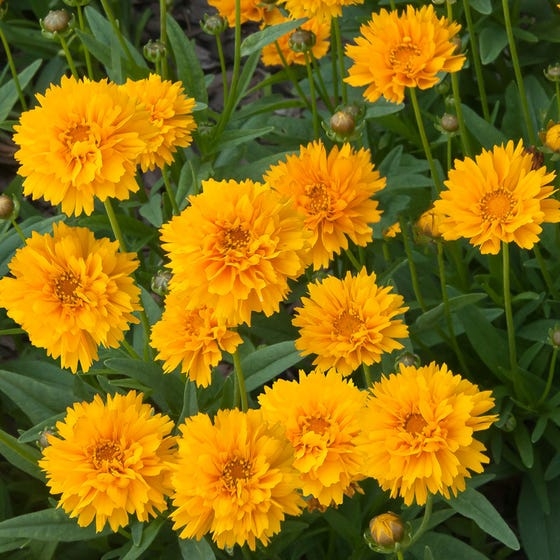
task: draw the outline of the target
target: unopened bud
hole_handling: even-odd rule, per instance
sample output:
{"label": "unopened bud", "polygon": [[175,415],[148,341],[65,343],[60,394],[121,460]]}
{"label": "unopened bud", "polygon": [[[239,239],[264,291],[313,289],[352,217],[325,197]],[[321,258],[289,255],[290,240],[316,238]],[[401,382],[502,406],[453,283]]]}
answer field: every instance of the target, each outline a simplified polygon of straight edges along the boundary
{"label": "unopened bud", "polygon": [[307,52],[312,49],[316,42],[316,35],[312,31],[299,28],[289,36],[288,44],[291,50],[295,52]]}
{"label": "unopened bud", "polygon": [[364,536],[367,543],[375,551],[383,553],[390,553],[400,549],[402,545],[409,541],[409,537],[410,529],[400,516],[392,512],[387,512],[374,517],[369,524],[369,529]]}
{"label": "unopened bud", "polygon": [[11,220],[15,218],[14,213],[15,215],[16,206],[13,199],[9,195],[1,194],[0,197],[0,220]]}
{"label": "unopened bud", "polygon": [[413,366],[418,368],[421,364],[421,358],[416,354],[409,352],[404,352],[397,357],[395,364],[397,371],[400,367],[400,365],[407,367]]}
{"label": "unopened bud", "polygon": [[560,63],[556,63],[549,65],[547,69],[544,72],[545,77],[550,81],[555,82],[559,82],[560,80]]}
{"label": "unopened bud", "polygon": [[428,240],[438,239],[442,236],[440,226],[441,226],[442,216],[432,207],[420,216],[415,225],[416,232],[419,237],[418,241],[422,242]]}
{"label": "unopened bud", "polygon": [[548,126],[545,132],[543,142],[546,147],[553,152],[560,152],[560,123],[556,123]]}
{"label": "unopened bud", "polygon": [[218,14],[210,15],[204,13],[203,21],[200,22],[201,27],[204,32],[210,35],[217,36],[222,34],[228,27],[228,23],[227,19]]}
{"label": "unopened bud", "polygon": [[166,295],[169,291],[169,283],[171,279],[172,275],[171,271],[163,268],[159,269],[153,277],[151,283],[151,287],[152,291],[158,295],[162,296]]}
{"label": "unopened bud", "polygon": [[560,325],[555,325],[554,328],[550,329],[548,334],[549,336],[549,343],[553,346],[559,348],[560,348]]}
{"label": "unopened bud", "polygon": [[459,127],[458,119],[455,115],[448,113],[444,113],[441,118],[440,121],[441,128],[446,132],[452,133],[457,131]]}
{"label": "unopened bud", "polygon": [[167,53],[167,49],[165,45],[162,41],[158,40],[149,40],[143,47],[143,55],[145,59],[152,63],[156,63],[165,58]]}
{"label": "unopened bud", "polygon": [[37,446],[41,449],[44,449],[50,445],[50,444],[48,440],[49,436],[54,434],[54,429],[55,428],[51,427],[50,428],[46,428],[41,431],[38,438],[36,442]]}
{"label": "unopened bud", "polygon": [[69,12],[64,9],[57,10],[50,10],[44,18],[40,20],[40,24],[43,35],[49,38],[53,38],[59,35],[66,35],[71,30],[74,17]]}
{"label": "unopened bud", "polygon": [[346,137],[350,136],[354,132],[356,124],[354,119],[352,115],[346,112],[342,111],[338,111],[332,115],[329,122],[331,129],[336,133],[342,136]]}

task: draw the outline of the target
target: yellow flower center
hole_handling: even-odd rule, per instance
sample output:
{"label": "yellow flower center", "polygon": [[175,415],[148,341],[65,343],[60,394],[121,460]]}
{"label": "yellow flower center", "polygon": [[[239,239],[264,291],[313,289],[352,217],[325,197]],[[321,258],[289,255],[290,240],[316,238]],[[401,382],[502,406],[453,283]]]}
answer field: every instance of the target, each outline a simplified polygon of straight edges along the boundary
{"label": "yellow flower center", "polygon": [[201,312],[206,308],[202,308],[201,310],[194,310],[187,312],[185,319],[185,333],[189,335],[195,335],[199,334],[204,322],[201,316]]}
{"label": "yellow flower center", "polygon": [[111,440],[102,440],[93,446],[93,449],[90,450],[91,460],[95,468],[104,472],[111,471],[118,471],[122,470],[124,455],[119,444]]}
{"label": "yellow flower center", "polygon": [[240,226],[237,226],[224,230],[222,236],[222,246],[225,251],[235,250],[240,251],[246,248],[250,241],[250,232]]}
{"label": "yellow flower center", "polygon": [[343,310],[334,321],[334,329],[337,335],[349,338],[357,332],[362,327],[363,323],[358,315],[347,310]]}
{"label": "yellow flower center", "polygon": [[319,416],[309,417],[305,418],[304,425],[304,432],[312,431],[318,434],[323,434],[327,431],[331,424],[324,418]]}
{"label": "yellow flower center", "polygon": [[306,209],[309,214],[313,215],[327,212],[330,207],[330,197],[328,193],[326,185],[322,183],[308,185],[305,189],[305,193],[308,198],[306,206]]}
{"label": "yellow flower center", "polygon": [[410,434],[415,435],[421,433],[427,424],[427,423],[421,414],[415,413],[411,413],[407,418],[404,425],[405,430]]}
{"label": "yellow flower center", "polygon": [[502,223],[506,222],[510,217],[515,204],[515,199],[510,191],[502,188],[501,188],[486,194],[482,199],[480,203],[481,212],[483,220],[490,221],[498,221]]}
{"label": "yellow flower center", "polygon": [[63,305],[71,306],[72,307],[77,305],[82,301],[76,292],[77,289],[81,287],[79,279],[77,276],[70,272],[64,272],[54,280],[54,291],[56,296]]}
{"label": "yellow flower center", "polygon": [[237,489],[238,481],[247,482],[251,475],[251,464],[248,460],[237,457],[233,457],[227,462],[222,472],[222,479],[226,488],[231,492],[235,492]]}
{"label": "yellow flower center", "polygon": [[405,36],[400,44],[392,49],[390,50],[389,59],[390,63],[395,69],[407,72],[411,71],[413,59],[421,54],[420,49],[412,43],[411,37]]}

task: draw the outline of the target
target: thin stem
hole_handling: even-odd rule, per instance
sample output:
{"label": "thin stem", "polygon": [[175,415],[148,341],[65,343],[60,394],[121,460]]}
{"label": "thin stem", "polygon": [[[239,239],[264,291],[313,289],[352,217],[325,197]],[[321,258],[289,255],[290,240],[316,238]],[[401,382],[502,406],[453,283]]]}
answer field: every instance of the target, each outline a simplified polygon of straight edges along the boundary
{"label": "thin stem", "polygon": [[241,362],[238,350],[237,350],[232,354],[233,360],[234,368],[238,384],[241,404],[241,410],[245,413],[248,409],[248,398],[246,389],[244,376],[241,365]]}
{"label": "thin stem", "polygon": [[345,253],[351,263],[354,267],[356,271],[360,271],[363,267],[363,264],[359,262],[355,255],[352,253],[350,249],[345,249]]}
{"label": "thin stem", "polygon": [[123,51],[130,62],[134,64],[134,59],[120,29],[120,27],[113,13],[109,3],[107,0],[101,0],[102,7],[107,17]]}
{"label": "thin stem", "polygon": [[336,18],[332,18],[332,29],[334,32],[335,47],[338,63],[342,98],[342,102],[345,106],[347,103],[347,86],[344,80],[345,72],[344,57],[344,53],[339,21],[339,18],[335,17]]}
{"label": "thin stem", "polygon": [[140,357],[138,354],[130,344],[124,338],[121,342],[121,346],[125,349],[130,356],[135,359],[140,359]]}
{"label": "thin stem", "polygon": [[25,245],[27,241],[27,240],[23,231],[20,227],[18,223],[16,222],[15,218],[11,218],[11,223],[14,228],[14,229],[19,236]]}
{"label": "thin stem", "polygon": [[489,106],[485,86],[480,55],[478,47],[478,43],[476,39],[470,4],[469,0],[463,0],[463,5],[465,16],[467,23],[467,27],[470,39],[470,48],[472,55],[477,83],[484,119],[489,122],[491,117],[490,116]]}
{"label": "thin stem", "polygon": [[362,362],[362,369],[364,374],[364,378],[365,384],[366,389],[370,388],[372,384],[372,380],[371,371],[370,367],[366,364]]}
{"label": "thin stem", "polygon": [[[91,57],[89,50],[84,46],[84,54],[87,72],[88,77],[92,80],[94,79],[94,75]],[[83,12],[83,8],[79,3],[77,7],[79,29],[85,33],[86,31],[85,22]]]}
{"label": "thin stem", "polygon": [[111,227],[116,240],[118,241],[121,252],[127,252],[126,244],[112,205],[111,199],[107,198],[104,202],[105,210],[110,223]]}
{"label": "thin stem", "polygon": [[515,331],[513,318],[510,283],[510,265],[509,246],[507,242],[502,242],[503,293],[508,339],[509,352],[510,368],[514,375],[517,369],[517,360],[515,338]]}
{"label": "thin stem", "polygon": [[225,100],[228,96],[228,91],[227,69],[223,46],[222,42],[221,35],[217,34],[215,38],[219,61],[222,78],[223,97]]}
{"label": "thin stem", "polygon": [[[159,4],[160,18],[160,40],[165,45],[167,41],[167,0],[160,0]],[[168,67],[167,56],[163,56],[161,59],[160,74],[163,79],[166,79],[168,74]]]}
{"label": "thin stem", "polygon": [[0,336],[26,334],[25,330],[21,328],[10,328],[8,329],[4,329],[0,330]]}
{"label": "thin stem", "polygon": [[27,104],[22,90],[17,71],[9,44],[2,28],[0,24],[0,39],[3,45],[6,54],[7,60],[21,106],[22,110],[25,111],[27,110]]}
{"label": "thin stem", "polygon": [[[331,51],[331,58],[330,56],[332,74],[333,92],[333,97],[335,105],[337,105],[339,100],[339,93],[338,86],[339,80],[337,64],[337,50],[333,48]],[[331,37],[335,37],[335,18],[331,18]]]}
{"label": "thin stem", "polygon": [[426,530],[431,516],[433,503],[433,499],[432,494],[428,493],[424,511],[424,515],[421,523],[418,529],[411,539],[407,546],[409,546],[418,540]]}
{"label": "thin stem", "polygon": [[327,89],[322,76],[321,67],[316,59],[313,55],[312,51],[309,51],[310,57],[311,55],[313,65],[314,75],[317,79],[317,87],[321,98],[330,112],[334,112],[334,106],[331,100],[328,95]]}
{"label": "thin stem", "polygon": [[170,201],[174,215],[180,215],[180,210],[175,197],[175,194],[172,189],[168,176],[167,171],[167,167],[168,166],[164,165],[161,170],[166,192]]}
{"label": "thin stem", "polygon": [[520,65],[519,59],[512,26],[509,5],[509,0],[502,0],[502,4],[504,16],[504,20],[510,53],[519,93],[524,120],[527,128],[529,142],[534,146],[537,142],[537,138],[529,110],[529,106]]}
{"label": "thin stem", "polygon": [[467,130],[465,123],[460,95],[459,78],[457,73],[452,73],[451,76],[452,89],[456,114],[458,123],[463,153],[466,156],[471,156],[472,153]]}
{"label": "thin stem", "polygon": [[63,35],[57,35],[60,42],[66,58],[68,65],[73,76],[77,80],[80,78],[72,56],[68,46],[68,43]]}
{"label": "thin stem", "polygon": [[280,58],[285,72],[294,87],[296,91],[308,110],[312,111],[312,107],[310,102],[301,88],[298,81],[295,76],[290,65],[288,64],[286,59],[277,41],[275,41],[275,47]]}
{"label": "thin stem", "polygon": [[312,112],[313,133],[315,139],[319,139],[319,120],[317,108],[317,101],[316,96],[314,79],[310,60],[308,52],[304,52],[304,56],[306,65],[307,75],[309,83]]}
{"label": "thin stem", "polygon": [[417,301],[422,311],[426,311],[426,306],[421,292],[415,262],[412,253],[406,225],[403,218],[400,218],[399,222],[401,227],[401,232],[410,273],[414,293]]}
{"label": "thin stem", "polygon": [[544,402],[548,395],[552,386],[558,353],[560,346],[554,345],[550,364],[548,374],[546,385],[544,390],[541,396],[537,402],[536,407],[540,405]]}
{"label": "thin stem", "polygon": [[399,548],[396,553],[396,556],[397,560],[404,560],[404,554],[402,550],[402,549]]}
{"label": "thin stem", "polygon": [[419,104],[415,88],[408,88],[416,121],[422,144],[430,169],[431,175],[438,193],[442,191],[442,186],[432,153],[423,122]]}

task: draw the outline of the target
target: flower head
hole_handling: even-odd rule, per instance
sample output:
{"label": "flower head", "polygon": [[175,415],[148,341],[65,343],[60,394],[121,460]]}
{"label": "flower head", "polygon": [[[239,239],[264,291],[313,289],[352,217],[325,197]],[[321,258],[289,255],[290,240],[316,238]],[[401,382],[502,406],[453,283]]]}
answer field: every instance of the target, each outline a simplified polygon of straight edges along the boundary
{"label": "flower head", "polygon": [[372,228],[370,224],[378,222],[381,215],[377,201],[371,200],[371,196],[385,187],[386,181],[372,165],[369,150],[361,149],[356,151],[347,143],[340,147],[334,146],[329,153],[321,142],[317,141],[301,147],[299,153],[288,155],[285,162],[280,162],[270,167],[263,178],[277,191],[293,200],[296,207],[305,218],[305,226],[311,233],[311,255],[314,269],[328,266],[331,259],[342,250],[348,248],[348,239],[360,246],[365,246],[372,238]]}
{"label": "flower head", "polygon": [[146,109],[142,109],[121,87],[106,80],[94,82],[87,79],[77,80],[71,77],[63,77],[60,86],[53,85],[42,95],[36,95],[40,105],[21,114],[20,123],[15,126],[14,142],[20,147],[15,154],[16,160],[21,164],[18,173],[24,177],[24,194],[37,199],[41,197],[54,205],[62,203],[62,211],[68,215],[92,214],[95,197],[102,201],[110,197],[125,201],[130,193],[139,190],[135,178],[137,160],[146,148],[146,140],[156,133]]}
{"label": "flower head", "polygon": [[118,252],[117,243],[106,238],[96,239],[91,231],[86,228],[66,226],[63,222],[54,225],[54,233],[41,235],[34,232],[26,245],[18,250],[8,266],[13,276],[0,279],[0,306],[5,307],[9,316],[26,331],[32,344],[37,347],[44,348],[54,358],[60,357],[62,367],[68,367],[75,373],[79,365],[86,372],[97,357],[99,346],[118,347],[130,322],[138,322],[132,313],[139,308],[139,290],[130,274],[138,267],[134,254]]}
{"label": "flower head", "polygon": [[440,193],[440,199],[434,202],[435,211],[444,216],[439,228],[445,240],[453,240],[462,237],[468,238],[471,244],[480,248],[481,253],[498,254],[501,242],[513,242],[525,249],[531,249],[538,240],[542,222],[560,222],[560,202],[550,197],[555,189],[551,184],[555,177],[554,171],[549,173],[544,165],[533,170],[533,155],[524,149],[521,141],[515,147],[513,141],[509,141],[506,146],[495,146],[491,151],[485,150],[474,159],[456,160],[445,184],[448,188]]}
{"label": "flower head", "polygon": [[450,371],[445,364],[439,366],[434,362],[426,366],[418,367],[401,365],[399,373],[389,375],[373,385],[368,402],[368,416],[364,423],[364,433],[370,444],[368,465],[370,469],[369,475],[377,479],[383,489],[391,491],[391,497],[403,496],[406,506],[415,502],[420,505],[425,504],[428,494],[441,494],[447,498],[465,489],[465,479],[471,476],[470,471],[480,473],[489,460],[483,453],[485,446],[474,438],[474,432],[487,429],[498,417],[487,413],[495,403],[489,391],[479,391],[477,386]]}
{"label": "flower head", "polygon": [[[269,66],[283,65],[284,62],[288,65],[296,64],[301,65],[306,65],[305,52],[297,52],[290,47],[290,40],[294,32],[292,31],[278,38],[276,42],[263,46],[261,58],[264,65]],[[318,60],[324,56],[328,51],[330,43],[330,23],[314,18],[304,21],[300,27],[303,31],[308,31],[314,34],[315,39],[314,43],[309,50],[313,57]],[[290,21],[290,18],[284,18],[279,22],[274,23],[280,23],[284,21]],[[278,51],[278,48],[282,52],[283,61]]]}
{"label": "flower head", "polygon": [[403,100],[405,88],[429,89],[439,82],[441,72],[457,72],[463,67],[465,55],[455,53],[456,46],[452,40],[461,26],[444,18],[438,18],[432,5],[424,5],[419,10],[408,4],[406,11],[400,14],[396,11],[389,12],[383,8],[379,13],[372,14],[372,19],[362,26],[355,45],[348,45],[345,51],[354,64],[349,68],[349,76],[344,80],[352,86],[367,86],[363,96],[373,103],[382,96],[389,101],[400,104]]}
{"label": "flower head", "polygon": [[308,249],[302,218],[290,202],[265,185],[251,181],[216,181],[211,179],[203,182],[203,192],[190,198],[190,204],[184,211],[162,227],[163,248],[167,251],[173,276],[171,287],[189,291],[189,308],[208,306],[214,310],[216,317],[226,318],[232,325],[250,321],[252,311],[263,312],[268,316],[277,311],[280,303],[288,293],[288,279],[294,279],[302,272]]}
{"label": "flower head", "polygon": [[349,271],[342,280],[331,275],[323,280],[309,285],[309,297],[302,298],[302,307],[296,309],[296,315],[292,322],[299,330],[299,337],[295,342],[296,347],[303,355],[316,354],[313,364],[324,371],[333,367],[344,375],[349,375],[363,363],[367,365],[379,362],[383,353],[390,352],[404,346],[395,339],[408,337],[408,328],[397,316],[404,313],[407,309],[401,296],[393,293],[390,287],[378,287],[374,273],[369,274],[363,269],[354,277]]}
{"label": "flower head", "polygon": [[212,422],[207,414],[201,413],[187,419],[180,429],[177,466],[172,478],[174,487],[173,504],[175,509],[170,516],[181,537],[201,539],[208,532],[221,549],[247,544],[251,550],[255,550],[257,541],[266,545],[273,534],[278,533],[286,515],[299,515],[303,503],[297,490],[298,476],[292,466],[293,454],[279,426],[273,427],[268,426],[259,410],[240,411],[220,409]]}
{"label": "flower head", "polygon": [[310,18],[316,17],[330,22],[331,18],[342,16],[342,8],[345,6],[363,4],[364,0],[280,0],[280,1],[293,18],[305,17]]}
{"label": "flower head", "polygon": [[225,318],[217,318],[212,309],[205,306],[192,309],[188,309],[189,292],[171,291],[165,298],[165,308],[162,318],[152,327],[151,338],[151,344],[158,352],[156,359],[165,360],[164,367],[165,372],[172,372],[180,363],[182,372],[186,374],[199,386],[205,387],[210,384],[212,367],[217,366],[222,356],[222,351],[233,353],[242,340],[238,333],[228,328],[230,326]]}
{"label": "flower head", "polygon": [[362,480],[366,457],[360,443],[362,425],[361,421],[367,394],[355,386],[351,380],[345,380],[337,371],[331,370],[325,374],[319,371],[313,371],[307,375],[300,370],[299,381],[278,380],[261,395],[258,400],[266,420],[283,426],[295,453],[294,465],[300,473],[302,491],[305,496],[317,500],[322,507],[342,503],[345,494],[353,495],[357,481]]}
{"label": "flower head", "polygon": [[551,122],[542,135],[542,139],[545,147],[552,152],[560,153],[560,123]]}
{"label": "flower head", "polygon": [[171,473],[174,457],[175,438],[169,436],[174,424],[167,416],[155,413],[150,405],[142,403],[142,395],[132,391],[125,395],[108,396],[106,404],[97,394],[92,402],[80,402],[67,409],[66,417],[56,424],[57,434],[47,436],[49,445],[44,449],[39,465],[46,473],[48,485],[52,494],[61,494],[58,505],[82,526],[88,526],[95,520],[96,532],[101,531],[108,522],[113,532],[129,523],[129,514],[134,514],[139,521],[146,521],[157,513],[167,509],[165,497],[171,493]]}
{"label": "flower head", "polygon": [[[268,5],[260,0],[240,0],[240,23],[255,22],[264,22],[271,25],[280,15],[279,11],[274,4]],[[235,0],[208,0],[208,4],[216,9],[222,17],[226,19],[230,27],[235,27],[235,16],[236,4]]]}
{"label": "flower head", "polygon": [[196,127],[196,123],[191,115],[196,101],[185,94],[181,83],[164,80],[157,74],[151,74],[148,78],[139,80],[128,79],[126,83],[121,86],[128,96],[135,98],[139,104],[148,110],[151,122],[157,131],[155,135],[151,134],[147,141],[146,149],[141,153],[139,162],[142,170],[153,170],[156,166],[160,168],[165,164],[170,164],[173,160],[173,152],[179,147],[188,147],[192,141],[192,132]]}

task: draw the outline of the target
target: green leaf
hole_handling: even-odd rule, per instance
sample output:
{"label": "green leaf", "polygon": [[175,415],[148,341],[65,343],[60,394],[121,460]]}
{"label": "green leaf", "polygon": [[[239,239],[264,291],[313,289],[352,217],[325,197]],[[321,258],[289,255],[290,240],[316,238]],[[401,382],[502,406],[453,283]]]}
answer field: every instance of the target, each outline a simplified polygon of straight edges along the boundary
{"label": "green leaf", "polygon": [[[5,121],[7,118],[10,112],[18,100],[18,95],[14,80],[12,79],[1,87],[0,88],[0,122]],[[35,60],[18,74],[18,78],[21,89],[24,90],[27,86],[42,64],[42,60]]]}
{"label": "green leaf", "polygon": [[517,538],[513,532],[494,507],[483,494],[472,488],[467,487],[465,491],[459,493],[457,497],[447,500],[450,506],[456,511],[463,516],[473,520],[483,531],[497,539],[508,547],[514,550],[519,550],[520,546]]}
{"label": "green leaf", "polygon": [[121,560],[135,560],[141,556],[150,546],[157,536],[165,521],[164,517],[159,517],[150,522],[147,526],[143,526],[140,541],[137,543],[130,541],[127,552],[121,558]]}
{"label": "green leaf", "polygon": [[508,44],[508,38],[504,27],[490,22],[485,25],[479,35],[479,44],[480,56],[482,64],[488,64],[494,61]]}
{"label": "green leaf", "polygon": [[260,50],[265,46],[273,42],[284,35],[300,26],[308,18],[300,18],[298,19],[289,21],[267,27],[260,31],[255,32],[248,36],[241,44],[241,56],[243,57],[248,56],[253,53]]}
{"label": "green leaf", "polygon": [[44,541],[66,542],[83,541],[112,533],[110,526],[96,534],[94,524],[87,527],[81,527],[62,510],[57,508],[48,509],[26,514],[0,522],[0,538],[25,538]]}
{"label": "green leaf", "polygon": [[491,124],[477,114],[476,112],[466,105],[462,104],[463,114],[465,121],[466,127],[481,145],[484,148],[489,149],[496,145],[499,145],[507,141],[507,137],[500,131]]}
{"label": "green leaf", "polygon": [[178,541],[182,558],[185,560],[215,560],[216,557],[212,548],[208,542],[204,538],[199,541],[192,539],[183,539],[179,538]]}
{"label": "green leaf", "polygon": [[487,15],[492,13],[492,4],[491,0],[470,0],[469,3],[470,7],[471,7],[477,11],[482,14]]}
{"label": "green leaf", "polygon": [[[409,550],[413,557],[418,560],[423,560],[426,558],[430,558],[450,560],[489,560],[486,556],[462,541],[449,535],[441,533],[429,532],[421,537]],[[431,556],[426,556],[426,548],[429,548]]]}
{"label": "green leaf", "polygon": [[529,432],[523,422],[518,422],[513,434],[515,443],[519,453],[523,465],[529,469],[533,467],[534,459],[534,451]]}
{"label": "green leaf", "polygon": [[293,341],[285,341],[259,349],[242,359],[241,364],[246,380],[246,387],[247,391],[251,391],[261,386],[290,367],[302,360],[302,357],[296,349]]}
{"label": "green leaf", "polygon": [[[20,443],[16,438],[0,429],[0,455],[3,455],[6,460],[19,469],[40,480],[44,480],[44,477],[36,462],[41,458],[41,454],[37,449],[26,444]],[[0,538],[7,535],[2,535],[0,530]]]}
{"label": "green leaf", "polygon": [[[445,305],[441,302],[440,304],[420,315],[415,323],[415,328],[420,330],[432,328],[443,320],[445,312]],[[463,308],[468,305],[473,305],[479,301],[486,298],[488,294],[482,293],[471,293],[449,298],[449,309],[451,313]]]}

